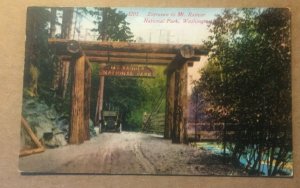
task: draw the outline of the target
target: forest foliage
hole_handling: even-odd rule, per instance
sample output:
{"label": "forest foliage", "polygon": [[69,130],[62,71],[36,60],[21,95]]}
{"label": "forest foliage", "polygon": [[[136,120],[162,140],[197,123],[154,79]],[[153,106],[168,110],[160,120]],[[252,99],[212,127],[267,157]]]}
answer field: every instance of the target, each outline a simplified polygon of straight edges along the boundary
{"label": "forest foliage", "polygon": [[246,156],[247,160],[246,168],[252,173],[259,174],[263,167],[263,163],[267,164],[267,175],[276,175],[286,164],[292,160],[291,150],[292,152],[291,127],[292,120],[291,113],[291,47],[290,24],[290,11],[287,9],[247,9],[229,10],[227,9],[213,21],[210,27],[212,34],[205,43],[210,50],[208,63],[201,72],[201,78],[196,82],[193,95],[194,101],[198,96],[205,105],[201,105],[201,111],[216,122],[220,122],[224,123],[224,128],[223,133],[220,138],[224,146],[230,149],[232,158],[239,161],[242,156]]}
{"label": "forest foliage", "polygon": [[[57,111],[63,115],[69,118],[70,108],[71,77],[69,74],[66,86],[66,93],[65,97],[59,96],[57,90],[60,89],[53,86],[53,81],[56,75],[58,60],[57,56],[48,47],[48,38],[53,37],[53,30],[57,27],[62,29],[62,33],[56,33],[54,36],[60,38],[64,36],[63,31],[64,24],[62,22],[65,13],[70,10],[66,8],[50,8],[32,7],[27,10],[26,55],[24,75],[24,97],[35,97],[45,101],[50,106],[54,105]],[[123,129],[139,131],[142,127],[143,113],[151,111],[154,106],[153,100],[159,97],[165,86],[165,79],[163,73],[163,67],[153,67],[157,73],[156,78],[137,78],[105,77],[104,110],[116,110],[120,111],[123,122]],[[76,38],[80,34],[77,27],[78,23],[83,17],[87,17],[93,20],[94,27],[91,31],[98,35],[97,40],[104,41],[124,41],[133,42],[133,35],[126,20],[126,14],[116,9],[108,8],[74,8],[74,13],[73,18],[72,33],[68,31],[71,38]],[[91,112],[91,119],[94,119],[97,100],[97,95],[99,84],[99,64],[92,64]],[[165,111],[163,106],[161,112]]]}

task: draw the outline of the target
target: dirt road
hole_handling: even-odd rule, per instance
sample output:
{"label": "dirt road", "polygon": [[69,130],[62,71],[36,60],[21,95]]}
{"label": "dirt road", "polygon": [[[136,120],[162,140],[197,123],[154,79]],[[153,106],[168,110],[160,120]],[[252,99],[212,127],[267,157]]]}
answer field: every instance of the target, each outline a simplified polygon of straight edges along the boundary
{"label": "dirt road", "polygon": [[21,171],[28,172],[68,173],[125,174],[154,174],[207,175],[245,175],[241,169],[233,167],[231,164],[224,164],[219,157],[205,151],[190,146],[178,144],[171,144],[171,140],[166,140],[157,135],[128,132],[121,133],[104,133],[80,145],[69,145],[64,147],[53,149],[48,149],[43,153],[20,158],[19,165]]}

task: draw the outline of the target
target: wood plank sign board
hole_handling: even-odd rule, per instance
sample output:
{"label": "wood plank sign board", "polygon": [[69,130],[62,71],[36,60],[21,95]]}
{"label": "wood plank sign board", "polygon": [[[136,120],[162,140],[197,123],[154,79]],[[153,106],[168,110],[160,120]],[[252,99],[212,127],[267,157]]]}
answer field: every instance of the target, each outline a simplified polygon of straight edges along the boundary
{"label": "wood plank sign board", "polygon": [[100,69],[100,76],[119,76],[136,77],[155,77],[155,73],[153,69],[146,66],[141,66],[123,65],[105,65],[101,71]]}

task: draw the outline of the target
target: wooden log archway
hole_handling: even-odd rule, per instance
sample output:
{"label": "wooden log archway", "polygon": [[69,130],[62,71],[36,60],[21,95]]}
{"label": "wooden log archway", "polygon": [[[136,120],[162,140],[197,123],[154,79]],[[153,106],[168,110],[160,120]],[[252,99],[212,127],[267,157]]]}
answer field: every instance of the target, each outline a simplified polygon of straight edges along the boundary
{"label": "wooden log archway", "polygon": [[173,143],[187,143],[187,132],[186,128],[187,120],[187,67],[200,60],[200,55],[207,55],[207,50],[202,46],[194,45],[148,44],[120,42],[103,42],[73,41],[62,39],[49,39],[49,45],[59,57],[71,63],[72,73],[72,90],[71,113],[69,141],[70,144],[80,144],[85,140],[89,139],[89,126],[90,110],[89,110],[91,81],[90,62],[113,64],[141,64],[167,66],[165,72],[167,76],[167,94],[166,109],[165,138],[171,138]]}
{"label": "wooden log archway", "polygon": [[71,111],[71,115],[69,131],[69,144],[79,144],[83,142],[87,137],[87,131],[88,131],[85,127],[85,104],[84,106],[85,100],[85,79],[86,81],[85,74],[85,67],[86,59],[84,54],[81,49],[79,44],[75,41],[71,41],[67,46],[67,51],[71,54],[72,60],[71,59],[72,77],[72,82]]}

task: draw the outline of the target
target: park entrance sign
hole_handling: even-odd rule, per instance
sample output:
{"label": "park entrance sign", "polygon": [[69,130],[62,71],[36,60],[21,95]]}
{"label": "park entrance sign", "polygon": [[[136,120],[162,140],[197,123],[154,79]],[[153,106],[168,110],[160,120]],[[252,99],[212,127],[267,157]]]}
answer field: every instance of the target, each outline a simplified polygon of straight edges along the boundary
{"label": "park entrance sign", "polygon": [[100,71],[99,75],[102,76],[119,76],[138,77],[154,77],[155,75],[154,71],[153,69],[146,66],[128,65],[106,65]]}

